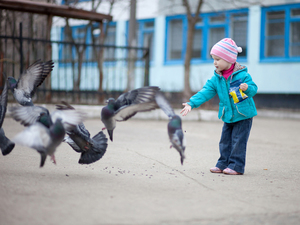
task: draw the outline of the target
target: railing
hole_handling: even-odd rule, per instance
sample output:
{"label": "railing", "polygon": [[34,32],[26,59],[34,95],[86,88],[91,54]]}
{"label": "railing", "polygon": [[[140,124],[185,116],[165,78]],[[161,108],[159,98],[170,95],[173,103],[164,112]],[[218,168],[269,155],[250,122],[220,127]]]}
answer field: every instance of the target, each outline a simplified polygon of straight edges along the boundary
{"label": "railing", "polygon": [[[39,59],[43,61],[54,60],[54,67],[52,72],[44,82],[37,90],[34,97],[34,102],[41,103],[57,103],[62,100],[66,100],[70,103],[89,104],[101,104],[109,96],[117,96],[126,89],[128,81],[127,79],[130,72],[134,73],[134,78],[135,86],[145,86],[149,85],[149,48],[144,48],[78,43],[63,41],[52,41],[41,39],[28,38],[22,36],[22,27],[20,24],[20,36],[14,36],[0,35],[0,90],[2,90],[4,82],[2,74],[3,72],[8,76],[12,76],[18,78],[21,72],[27,69],[30,64]],[[14,101],[12,95],[9,95],[9,101]],[[131,68],[129,64],[134,65]]]}

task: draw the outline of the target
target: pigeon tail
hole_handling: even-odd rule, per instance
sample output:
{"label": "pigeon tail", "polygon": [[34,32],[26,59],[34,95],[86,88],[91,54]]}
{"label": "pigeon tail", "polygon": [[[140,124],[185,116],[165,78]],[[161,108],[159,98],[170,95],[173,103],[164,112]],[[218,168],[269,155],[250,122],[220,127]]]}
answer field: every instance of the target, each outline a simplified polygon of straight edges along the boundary
{"label": "pigeon tail", "polygon": [[90,150],[82,153],[78,163],[83,164],[89,164],[97,161],[102,158],[106,151],[107,147],[107,140],[108,140],[105,135],[101,130],[99,133],[95,135],[92,139],[93,140],[93,144]]}
{"label": "pigeon tail", "polygon": [[40,152],[41,158],[40,164],[40,168],[44,166],[47,155],[45,152]]}
{"label": "pigeon tail", "polygon": [[4,137],[4,142],[2,139],[1,142],[0,146],[3,156],[7,155],[12,151],[15,146],[15,143],[8,139],[9,138]]}
{"label": "pigeon tail", "polygon": [[82,153],[80,158],[78,162],[80,164],[90,164],[95,162],[102,158],[103,154],[104,156],[105,150],[101,153],[98,153],[98,150],[97,152],[91,149],[90,151],[86,152],[84,152]]}
{"label": "pigeon tail", "polygon": [[180,152],[180,155],[181,159],[180,157],[181,165],[183,165],[183,162],[185,158],[184,152]]}
{"label": "pigeon tail", "polygon": [[93,149],[96,151],[98,151],[99,148],[102,153],[104,148],[104,152],[105,152],[108,145],[107,142],[108,139],[107,139],[105,134],[101,131],[99,133],[95,135],[92,139],[94,142]]}

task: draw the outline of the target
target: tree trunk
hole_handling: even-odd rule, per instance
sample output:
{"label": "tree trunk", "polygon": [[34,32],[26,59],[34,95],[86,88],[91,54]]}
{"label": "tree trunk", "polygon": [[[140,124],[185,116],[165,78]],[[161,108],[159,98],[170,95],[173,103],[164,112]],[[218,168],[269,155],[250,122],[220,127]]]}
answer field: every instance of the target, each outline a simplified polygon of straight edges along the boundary
{"label": "tree trunk", "polygon": [[[128,41],[129,47],[136,47],[137,43],[136,36],[136,0],[131,0],[130,12],[129,29],[129,39]],[[135,83],[135,64],[136,50],[134,49],[130,49],[128,52],[128,61],[127,80],[127,87],[125,91],[128,91],[134,89]]]}
{"label": "tree trunk", "polygon": [[[102,46],[99,51],[100,52],[95,51],[95,55],[97,60],[97,64],[99,73],[99,82],[98,93],[101,93],[101,95],[99,95],[98,101],[101,105],[102,104],[104,100],[103,91],[103,69],[104,53],[104,49]],[[104,27],[102,22],[99,26],[100,31],[101,31],[99,39],[100,44],[102,44],[103,46],[107,33],[109,24],[107,22],[105,33],[104,31]],[[94,45],[96,41],[93,38],[93,40]]]}
{"label": "tree trunk", "polygon": [[194,41],[195,25],[199,18],[199,14],[203,3],[203,0],[198,0],[198,2],[194,16],[193,14],[192,14],[190,5],[188,0],[182,0],[183,5],[186,7],[188,22],[188,33],[185,59],[184,68],[184,86],[183,97],[183,101],[187,101],[191,97],[192,93],[190,86],[190,62],[192,58],[193,44]]}
{"label": "tree trunk", "polygon": [[184,68],[184,91],[183,95],[184,101],[186,101],[191,97],[192,93],[190,86],[190,62],[192,58],[192,53],[194,34],[194,30],[195,23],[192,21],[188,21],[188,33],[185,59]]}
{"label": "tree trunk", "polygon": [[[52,87],[51,84],[51,73],[50,73],[45,80],[45,86],[48,91],[46,93],[46,102],[51,102],[52,97],[51,92]],[[50,15],[48,15],[47,20],[47,21],[46,39],[49,40],[50,40],[51,35],[52,21],[52,16]],[[46,61],[52,59],[52,47],[51,43],[47,43],[46,46]]]}

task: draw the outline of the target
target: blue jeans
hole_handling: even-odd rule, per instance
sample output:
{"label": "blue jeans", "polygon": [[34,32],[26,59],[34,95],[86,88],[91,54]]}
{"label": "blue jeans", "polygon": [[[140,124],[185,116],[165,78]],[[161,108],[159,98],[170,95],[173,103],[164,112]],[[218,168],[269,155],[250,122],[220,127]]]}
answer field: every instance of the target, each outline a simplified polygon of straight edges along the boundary
{"label": "blue jeans", "polygon": [[217,162],[216,166],[222,170],[229,168],[236,171],[240,173],[244,173],[244,171],[246,160],[246,149],[249,136],[252,125],[253,118],[243,120],[233,123],[224,123],[222,130],[221,138],[219,143],[220,157]]}

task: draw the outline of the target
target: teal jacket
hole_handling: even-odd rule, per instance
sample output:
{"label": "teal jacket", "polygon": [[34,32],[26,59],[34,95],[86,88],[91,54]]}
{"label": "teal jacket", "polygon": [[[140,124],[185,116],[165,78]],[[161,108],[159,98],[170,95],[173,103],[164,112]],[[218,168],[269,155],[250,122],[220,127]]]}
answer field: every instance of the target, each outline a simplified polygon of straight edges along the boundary
{"label": "teal jacket", "polygon": [[[257,85],[253,82],[251,77],[248,71],[246,66],[242,66],[236,62],[232,76],[232,81],[230,76],[227,80],[222,76],[222,74],[215,71],[213,77],[209,79],[200,91],[191,97],[188,103],[192,108],[196,108],[205,102],[213,98],[217,93],[220,99],[218,117],[227,123],[231,123],[246,119],[251,118],[257,115],[257,112],[254,101],[252,97],[257,93]],[[248,85],[248,89],[244,93],[249,97],[241,102],[235,104],[229,93],[230,82],[232,82],[239,79],[242,79],[242,83],[246,83]]]}

